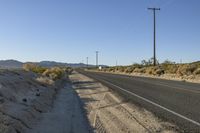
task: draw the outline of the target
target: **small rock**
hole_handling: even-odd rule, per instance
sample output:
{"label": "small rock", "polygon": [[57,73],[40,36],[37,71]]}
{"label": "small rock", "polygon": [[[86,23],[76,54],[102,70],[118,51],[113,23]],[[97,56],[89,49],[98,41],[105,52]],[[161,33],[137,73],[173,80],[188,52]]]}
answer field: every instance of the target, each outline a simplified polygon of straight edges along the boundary
{"label": "small rock", "polygon": [[40,93],[36,93],[36,96],[40,96]]}
{"label": "small rock", "polygon": [[25,98],[22,99],[23,102],[27,102],[27,99]]}

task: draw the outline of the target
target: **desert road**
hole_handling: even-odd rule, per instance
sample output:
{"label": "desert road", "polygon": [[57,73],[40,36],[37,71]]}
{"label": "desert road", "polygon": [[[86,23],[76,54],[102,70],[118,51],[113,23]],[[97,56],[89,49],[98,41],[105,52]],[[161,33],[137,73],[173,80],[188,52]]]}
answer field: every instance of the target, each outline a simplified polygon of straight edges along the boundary
{"label": "desert road", "polygon": [[107,86],[113,90],[118,92],[129,99],[131,101],[149,110],[164,120],[166,120],[176,124],[177,125],[186,132],[200,132],[200,84],[191,83],[178,81],[173,81],[160,79],[156,79],[143,77],[137,77],[122,75],[94,72],[79,70],[77,71],[93,79],[98,81]]}

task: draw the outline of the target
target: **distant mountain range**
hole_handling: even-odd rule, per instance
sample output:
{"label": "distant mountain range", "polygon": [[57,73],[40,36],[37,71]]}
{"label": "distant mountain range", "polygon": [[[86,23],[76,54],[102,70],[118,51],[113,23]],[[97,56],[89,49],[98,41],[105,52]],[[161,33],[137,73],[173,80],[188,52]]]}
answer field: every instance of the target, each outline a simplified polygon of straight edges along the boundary
{"label": "distant mountain range", "polygon": [[[24,62],[27,63],[35,63],[39,65],[40,66],[47,67],[62,66],[67,66],[76,68],[79,67],[87,67],[87,65],[86,64],[80,63],[66,63],[51,61],[42,61],[40,62]],[[16,60],[0,60],[0,68],[22,68],[22,67],[24,63]],[[93,67],[96,65],[88,65],[89,67]],[[104,66],[106,65],[101,65]]]}
{"label": "distant mountain range", "polygon": [[23,64],[23,63],[16,60],[0,60],[0,68],[22,68]]}

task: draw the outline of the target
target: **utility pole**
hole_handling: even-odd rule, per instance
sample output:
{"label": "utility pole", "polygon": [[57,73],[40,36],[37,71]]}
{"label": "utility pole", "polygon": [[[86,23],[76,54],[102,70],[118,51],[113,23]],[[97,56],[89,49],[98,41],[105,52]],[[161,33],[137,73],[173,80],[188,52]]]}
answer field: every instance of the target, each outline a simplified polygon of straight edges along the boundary
{"label": "utility pole", "polygon": [[88,59],[90,58],[86,57],[86,61],[87,67],[88,69]]}
{"label": "utility pole", "polygon": [[154,19],[154,45],[153,52],[154,50],[153,54],[154,62],[153,63],[155,67],[156,65],[156,16],[155,12],[158,10],[160,10],[160,8],[148,8],[148,10],[152,10],[153,11]]}
{"label": "utility pole", "polygon": [[96,66],[98,69],[98,55],[99,51],[96,51]]}

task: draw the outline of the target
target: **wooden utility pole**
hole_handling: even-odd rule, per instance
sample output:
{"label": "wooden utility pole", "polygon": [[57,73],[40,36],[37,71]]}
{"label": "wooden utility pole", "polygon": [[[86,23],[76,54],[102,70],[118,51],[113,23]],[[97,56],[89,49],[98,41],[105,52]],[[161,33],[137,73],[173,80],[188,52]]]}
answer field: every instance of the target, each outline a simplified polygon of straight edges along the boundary
{"label": "wooden utility pole", "polygon": [[155,15],[156,10],[160,10],[160,8],[148,8],[148,10],[152,10],[153,11],[154,19],[154,43],[153,54],[154,62],[153,63],[155,67],[156,65],[156,13]]}
{"label": "wooden utility pole", "polygon": [[90,58],[86,57],[87,69],[88,67],[88,59]]}
{"label": "wooden utility pole", "polygon": [[99,51],[96,51],[96,67],[98,67],[98,55]]}

